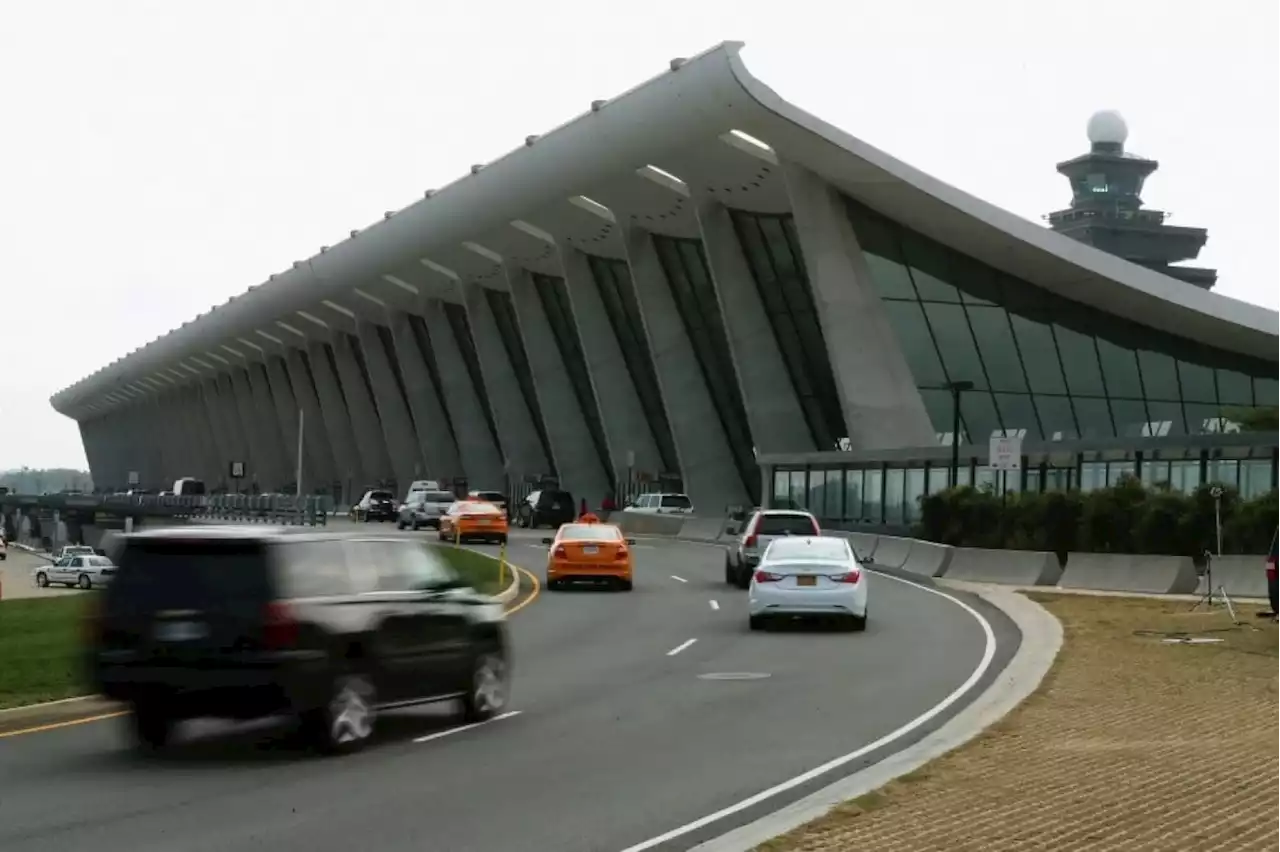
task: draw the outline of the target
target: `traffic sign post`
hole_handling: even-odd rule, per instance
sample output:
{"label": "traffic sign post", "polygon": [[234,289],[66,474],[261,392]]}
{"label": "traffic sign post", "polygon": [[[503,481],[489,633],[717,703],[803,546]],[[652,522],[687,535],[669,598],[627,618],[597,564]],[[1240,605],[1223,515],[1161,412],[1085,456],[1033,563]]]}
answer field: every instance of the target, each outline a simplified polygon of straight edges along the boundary
{"label": "traffic sign post", "polygon": [[1007,475],[1009,471],[1020,471],[1022,458],[1022,436],[996,436],[992,435],[989,445],[989,469],[1001,471],[1001,493],[1003,506],[1007,498]]}

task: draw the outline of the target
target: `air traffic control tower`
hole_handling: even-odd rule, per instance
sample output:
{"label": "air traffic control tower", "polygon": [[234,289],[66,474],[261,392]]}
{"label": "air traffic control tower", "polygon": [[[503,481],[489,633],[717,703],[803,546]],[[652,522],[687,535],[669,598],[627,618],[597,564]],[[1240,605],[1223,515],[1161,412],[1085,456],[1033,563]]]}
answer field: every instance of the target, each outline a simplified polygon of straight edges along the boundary
{"label": "air traffic control tower", "polygon": [[1106,110],[1093,115],[1086,126],[1091,152],[1057,164],[1057,170],[1069,179],[1074,193],[1070,208],[1049,213],[1046,217],[1052,229],[1072,238],[1135,263],[1206,289],[1212,288],[1217,279],[1217,270],[1172,264],[1195,259],[1207,240],[1207,229],[1173,226],[1165,223],[1169,213],[1142,207],[1141,192],[1146,178],[1158,169],[1158,162],[1124,151],[1129,128],[1118,112]]}

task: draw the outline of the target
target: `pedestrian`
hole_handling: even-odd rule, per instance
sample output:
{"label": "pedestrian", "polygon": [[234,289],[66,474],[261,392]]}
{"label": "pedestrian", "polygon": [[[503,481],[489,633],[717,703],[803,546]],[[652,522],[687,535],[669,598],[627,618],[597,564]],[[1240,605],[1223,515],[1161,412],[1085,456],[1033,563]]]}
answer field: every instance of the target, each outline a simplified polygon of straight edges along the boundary
{"label": "pedestrian", "polygon": [[617,505],[612,495],[610,494],[606,494],[601,502],[601,510],[605,513],[611,513],[617,511]]}

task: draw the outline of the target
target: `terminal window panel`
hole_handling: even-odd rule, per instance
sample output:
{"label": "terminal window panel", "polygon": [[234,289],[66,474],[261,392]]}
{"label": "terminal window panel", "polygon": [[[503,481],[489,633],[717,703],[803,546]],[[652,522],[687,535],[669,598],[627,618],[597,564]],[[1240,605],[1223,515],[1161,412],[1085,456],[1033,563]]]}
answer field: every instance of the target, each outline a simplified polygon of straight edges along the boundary
{"label": "terminal window panel", "polygon": [[611,490],[616,489],[616,472],[610,460],[598,406],[572,310],[567,287],[563,278],[531,273],[531,279],[551,329],[553,337],[588,429],[596,453],[609,478]]}
{"label": "terminal window panel", "polygon": [[668,285],[719,419],[744,488],[754,502],[760,499],[760,478],[742,396],[738,383],[717,298],[701,241],[653,234],[652,239]]}
{"label": "terminal window panel", "polygon": [[847,199],[848,213],[872,277],[942,443],[951,442],[952,401],[946,385],[959,381],[973,382],[973,390],[961,393],[961,439],[983,444],[992,434],[1021,434],[1035,439],[1064,440],[1080,437],[1135,437],[1223,432],[1240,428],[1231,418],[1234,409],[1276,405],[1275,367],[1262,361],[1221,351],[1128,321],[1035,287],[904,227],[855,200]]}
{"label": "terminal window panel", "polygon": [[474,343],[465,307],[460,304],[445,302],[442,307],[459,350],[487,426],[495,447],[501,447],[496,426]]}
{"label": "terminal window panel", "polygon": [[547,473],[558,475],[554,456],[552,452],[534,387],[533,377],[523,346],[511,294],[483,287],[485,297],[493,315],[503,347],[507,355],[548,465],[552,469]]}
{"label": "terminal window panel", "polygon": [[678,459],[662,398],[629,268],[624,261],[587,254],[588,264],[626,365],[655,441],[665,471],[679,471]]}
{"label": "terminal window panel", "polygon": [[450,410],[445,399],[441,375],[429,331],[423,317],[409,313],[408,318],[410,330],[417,348],[422,357],[429,376],[432,387],[430,392],[434,394],[440,409],[443,413],[447,428],[456,445],[457,435]]}

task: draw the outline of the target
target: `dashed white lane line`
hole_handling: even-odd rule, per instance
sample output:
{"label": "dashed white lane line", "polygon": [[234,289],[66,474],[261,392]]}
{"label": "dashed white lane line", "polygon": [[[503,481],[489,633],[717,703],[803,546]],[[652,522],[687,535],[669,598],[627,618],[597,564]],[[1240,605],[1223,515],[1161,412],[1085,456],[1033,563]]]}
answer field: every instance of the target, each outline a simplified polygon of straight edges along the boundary
{"label": "dashed white lane line", "polygon": [[447,729],[413,739],[415,743],[423,743],[439,739],[462,732],[514,717],[520,715],[522,711],[516,710],[497,715],[487,720]]}
{"label": "dashed white lane line", "polygon": [[670,650],[667,654],[667,656],[675,656],[691,646],[698,641],[696,638],[692,638]]}
{"label": "dashed white lane line", "polygon": [[688,581],[686,579],[676,575],[670,575],[672,579],[682,583],[687,583]]}
{"label": "dashed white lane line", "polygon": [[718,611],[720,608],[719,602],[713,599],[709,601],[710,607],[713,610]]}

